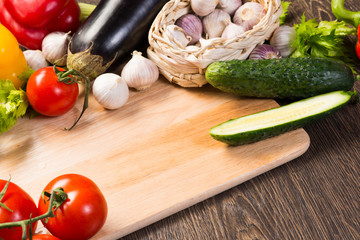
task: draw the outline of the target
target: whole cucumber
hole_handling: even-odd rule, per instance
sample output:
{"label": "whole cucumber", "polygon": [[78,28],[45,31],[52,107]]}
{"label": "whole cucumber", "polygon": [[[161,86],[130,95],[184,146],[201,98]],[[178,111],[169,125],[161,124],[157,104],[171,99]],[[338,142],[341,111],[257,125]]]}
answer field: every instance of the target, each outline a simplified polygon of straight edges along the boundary
{"label": "whole cucumber", "polygon": [[207,69],[205,76],[208,82],[213,86],[223,91],[242,96],[265,98],[292,99],[296,99],[305,98],[329,92],[341,90],[346,91],[351,90],[355,82],[355,77],[350,67],[339,61],[330,59],[320,58],[283,58],[279,59],[260,59],[220,61],[210,64]]}

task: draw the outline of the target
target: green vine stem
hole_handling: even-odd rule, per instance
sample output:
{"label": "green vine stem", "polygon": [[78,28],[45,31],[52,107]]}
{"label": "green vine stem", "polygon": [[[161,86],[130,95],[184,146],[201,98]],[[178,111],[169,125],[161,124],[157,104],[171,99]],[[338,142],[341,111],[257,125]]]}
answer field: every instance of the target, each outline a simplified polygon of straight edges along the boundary
{"label": "green vine stem", "polygon": [[[31,225],[31,224],[35,222],[43,219],[47,219],[50,217],[55,217],[54,211],[64,202],[67,200],[67,195],[62,188],[58,188],[54,190],[53,190],[51,194],[44,192],[43,194],[44,202],[45,200],[44,195],[48,197],[50,197],[49,202],[49,206],[47,212],[43,214],[33,218],[32,219],[31,215],[29,219],[13,222],[0,223],[0,229],[7,228],[17,227],[21,227],[22,229],[22,240],[27,240],[27,227]],[[29,240],[32,240],[32,230],[30,226],[29,229]]]}
{"label": "green vine stem", "polygon": [[[81,84],[85,86],[85,93],[83,107],[81,112],[78,118],[73,125],[69,128],[64,129],[69,131],[72,130],[79,121],[82,116],[87,108],[88,108],[88,102],[90,90],[90,80],[89,78],[78,71],[74,69],[69,70],[65,71],[61,71],[57,69],[56,65],[55,63],[53,67],[55,73],[58,77],[58,81],[67,84],[72,84],[76,83]],[[77,77],[80,77],[80,80],[77,79]]]}
{"label": "green vine stem", "polygon": [[4,187],[0,193],[0,207],[2,207],[11,212],[13,212],[13,210],[9,209],[6,205],[2,203],[2,200],[8,187],[10,183],[11,177],[7,182]]}

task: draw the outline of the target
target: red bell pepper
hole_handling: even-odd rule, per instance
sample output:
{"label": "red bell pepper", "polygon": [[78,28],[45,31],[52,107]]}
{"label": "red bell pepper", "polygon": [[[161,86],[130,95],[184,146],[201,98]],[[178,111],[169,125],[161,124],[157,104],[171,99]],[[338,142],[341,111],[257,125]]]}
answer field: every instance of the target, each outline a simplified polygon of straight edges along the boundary
{"label": "red bell pepper", "polygon": [[356,45],[356,53],[358,58],[360,59],[360,41],[358,41]]}
{"label": "red bell pepper", "polygon": [[359,24],[358,31],[358,40],[356,44],[356,53],[358,58],[360,59],[360,26]]}
{"label": "red bell pepper", "polygon": [[44,37],[49,33],[55,31],[70,32],[68,31],[75,32],[80,24],[80,19],[81,15],[80,8],[76,0],[0,0],[0,23],[7,27],[17,39],[20,44],[30,49],[41,49],[41,44]]}

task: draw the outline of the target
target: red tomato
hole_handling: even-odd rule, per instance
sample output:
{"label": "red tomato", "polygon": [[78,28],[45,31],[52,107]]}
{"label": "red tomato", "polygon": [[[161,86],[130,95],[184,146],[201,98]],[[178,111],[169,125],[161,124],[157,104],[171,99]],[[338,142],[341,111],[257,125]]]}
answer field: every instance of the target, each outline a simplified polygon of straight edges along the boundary
{"label": "red tomato", "polygon": [[358,41],[356,45],[356,53],[359,60],[360,58],[360,41]]}
{"label": "red tomato", "polygon": [[[13,222],[28,219],[31,217],[37,217],[38,213],[36,205],[31,196],[18,186],[11,181],[4,196],[1,201],[5,205],[15,212],[11,212],[4,208],[0,206],[0,223]],[[9,229],[0,229],[0,239],[13,240],[17,239],[21,239],[22,233],[21,227],[16,227]],[[0,180],[0,192],[8,182],[4,180]],[[33,231],[36,229],[37,223],[33,223],[32,226]]]}
{"label": "red tomato", "polygon": [[46,234],[38,234],[40,235],[36,235],[32,236],[32,239],[35,240],[60,240],[60,239],[52,235]]}
{"label": "red tomato", "polygon": [[[48,229],[51,234],[63,240],[84,240],[88,239],[97,233],[101,229],[105,222],[107,217],[107,203],[102,193],[95,183],[87,177],[76,174],[66,174],[53,179],[43,190],[49,192],[60,187],[64,189],[68,196],[68,198],[54,213],[56,217],[49,218],[47,223],[43,222],[44,226]],[[48,208],[48,201],[45,202],[40,196],[38,208],[41,214],[45,213]]]}
{"label": "red tomato", "polygon": [[[27,85],[26,93],[30,104],[34,109],[34,110],[43,115],[50,116],[58,116],[63,114],[69,111],[75,104],[79,94],[79,89],[77,83],[69,84],[63,83],[58,81],[58,78],[53,69],[53,67],[49,67],[41,68],[34,72],[29,79]],[[57,68],[61,71],[65,70],[61,68]]]}

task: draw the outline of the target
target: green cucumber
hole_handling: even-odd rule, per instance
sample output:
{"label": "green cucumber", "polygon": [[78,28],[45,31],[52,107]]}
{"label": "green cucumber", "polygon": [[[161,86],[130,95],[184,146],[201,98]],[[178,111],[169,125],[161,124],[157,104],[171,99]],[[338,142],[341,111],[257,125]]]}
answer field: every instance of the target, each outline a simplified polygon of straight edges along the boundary
{"label": "green cucumber", "polygon": [[251,143],[279,135],[288,131],[303,127],[312,122],[327,116],[348,103],[352,97],[356,92],[336,91],[319,95],[305,99],[300,100],[286,105],[249,115],[234,119],[229,120],[210,129],[210,135],[217,140],[232,145],[239,145]]}
{"label": "green cucumber", "polygon": [[334,60],[322,58],[284,58],[280,59],[271,59],[235,60],[214,62],[208,66],[205,76],[208,82],[213,86],[225,92],[232,93],[241,96],[266,98],[289,99],[295,99],[306,98],[329,92],[341,90],[348,91],[352,88],[355,82],[355,77],[352,71],[348,66],[341,62]]}

